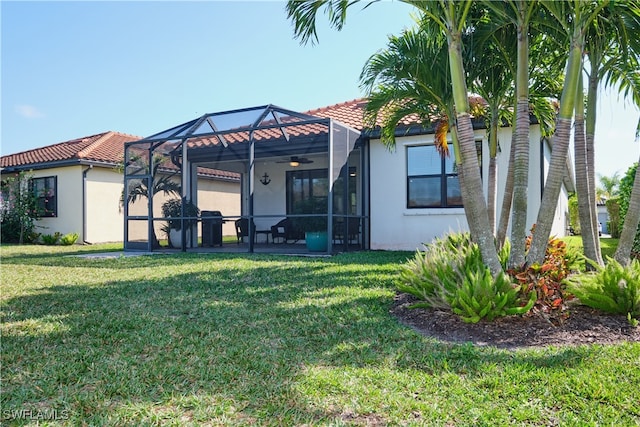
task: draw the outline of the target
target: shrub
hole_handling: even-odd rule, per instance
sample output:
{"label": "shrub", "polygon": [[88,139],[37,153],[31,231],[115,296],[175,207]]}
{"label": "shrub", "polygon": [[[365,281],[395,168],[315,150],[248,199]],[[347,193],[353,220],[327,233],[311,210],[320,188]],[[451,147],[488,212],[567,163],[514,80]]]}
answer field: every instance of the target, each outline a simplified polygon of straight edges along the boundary
{"label": "shrub", "polygon": [[60,239],[61,238],[61,234],[60,232],[56,232],[53,234],[42,234],[41,236],[42,242],[46,245],[56,245]]}
{"label": "shrub", "polygon": [[[531,308],[533,302],[523,304],[520,286],[513,285],[508,276],[502,274],[494,279],[483,261],[478,246],[471,242],[469,233],[462,234],[450,234],[425,246],[424,252],[417,251],[413,259],[402,266],[397,286],[400,291],[412,294],[423,301],[412,306],[448,309],[459,315],[466,322],[477,322],[483,318],[491,319],[510,314],[523,314]],[[510,245],[506,245],[500,253],[501,262],[506,263]],[[535,301],[535,293],[527,296]]]}
{"label": "shrub", "polygon": [[76,242],[79,237],[80,236],[76,233],[68,233],[60,238],[60,244],[65,246],[72,245]]}
{"label": "shrub", "polygon": [[605,203],[609,219],[607,223],[607,228],[612,238],[619,238],[620,236],[622,225],[621,226],[620,209],[620,201],[618,197],[614,197],[606,201]]}
{"label": "shrub", "polygon": [[521,305],[521,286],[514,286],[509,276],[503,273],[494,278],[490,271],[482,261],[479,249],[475,246],[472,251],[473,255],[459,272],[462,280],[460,285],[456,290],[453,300],[451,304],[453,312],[459,315],[464,322],[475,323],[484,318],[490,321],[498,317],[509,315],[524,314],[530,310],[536,301],[536,292],[529,292],[529,300],[525,305]]}
{"label": "shrub", "polygon": [[[636,163],[628,169],[624,177],[621,179],[619,189],[619,212],[620,224],[618,236],[624,226],[625,219],[629,206],[631,195],[635,181],[636,171],[638,167],[638,163]],[[632,251],[636,253],[640,252],[640,225],[636,231],[636,233],[632,247]]]}
{"label": "shrub", "polygon": [[[578,262],[581,258],[580,254],[577,249],[568,247],[564,241],[550,236],[543,264],[534,264],[521,268],[511,269],[507,271],[522,287],[523,292],[527,294],[532,291],[536,291],[537,299],[533,309],[546,313],[558,313],[564,310],[566,300],[571,296],[566,294],[566,286],[563,282],[570,274],[578,269]],[[526,251],[531,246],[531,234],[526,239]]]}
{"label": "shrub", "polygon": [[581,234],[581,228],[579,220],[579,215],[577,195],[575,193],[570,196],[568,201],[569,203],[569,210],[570,224],[573,230],[573,233],[578,235]]}
{"label": "shrub", "polygon": [[[182,215],[182,199],[169,199],[162,206],[162,213],[165,218],[180,218]],[[199,217],[200,212],[196,205],[191,202],[187,202],[185,205],[185,218],[192,217]],[[169,229],[181,230],[182,221],[178,219],[169,219],[167,222]],[[185,219],[184,223],[187,228],[197,224],[197,219]]]}
{"label": "shrub", "polygon": [[29,183],[32,175],[25,172],[21,172],[14,176],[4,179],[1,184],[0,215],[0,239],[6,243],[32,243],[37,237],[35,221],[38,217],[38,208],[36,195]]}
{"label": "shrub", "polygon": [[640,317],[640,260],[634,260],[628,265],[624,266],[608,256],[606,266],[602,267],[594,263],[596,271],[572,276],[566,279],[568,291],[574,294],[579,300],[583,304],[596,309],[611,313],[626,314],[633,325]]}

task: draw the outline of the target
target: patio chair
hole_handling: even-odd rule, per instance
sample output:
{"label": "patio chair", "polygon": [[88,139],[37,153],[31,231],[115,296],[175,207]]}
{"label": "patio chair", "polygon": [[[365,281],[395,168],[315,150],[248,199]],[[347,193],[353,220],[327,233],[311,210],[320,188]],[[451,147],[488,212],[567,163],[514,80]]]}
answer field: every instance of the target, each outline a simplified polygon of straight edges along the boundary
{"label": "patio chair", "polygon": [[276,238],[282,238],[282,243],[286,243],[290,240],[299,240],[294,238],[292,230],[292,223],[290,219],[286,218],[279,221],[276,225],[271,226],[271,230],[272,240],[274,243]]}
{"label": "patio chair", "polygon": [[[238,244],[242,242],[243,237],[249,237],[249,219],[245,218],[241,218],[235,221],[235,225],[237,240]],[[256,229],[255,224],[252,220],[252,226],[253,234],[252,238],[253,238],[255,242],[255,233]]]}

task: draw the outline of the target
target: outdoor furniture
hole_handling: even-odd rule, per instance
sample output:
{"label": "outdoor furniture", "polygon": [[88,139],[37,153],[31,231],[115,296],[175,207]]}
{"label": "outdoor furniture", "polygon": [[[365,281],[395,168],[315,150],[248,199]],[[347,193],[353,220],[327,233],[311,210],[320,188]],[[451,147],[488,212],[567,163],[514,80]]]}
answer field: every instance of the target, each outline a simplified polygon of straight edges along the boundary
{"label": "outdoor furniture", "polygon": [[294,239],[293,234],[292,224],[290,219],[286,218],[283,219],[273,226],[271,226],[271,232],[272,240],[275,244],[276,238],[281,238],[283,243],[287,243],[288,240],[297,240],[299,239]]}
{"label": "outdoor furniture", "polygon": [[[241,218],[235,221],[237,241],[238,244],[242,242],[243,237],[249,237],[249,220],[246,218]],[[252,220],[252,226],[253,234],[252,238],[253,238],[255,242],[255,233],[256,229],[255,224]]]}
{"label": "outdoor furniture", "polygon": [[271,234],[271,229],[267,229],[263,230],[255,230],[256,239],[259,234],[261,234],[265,235],[266,242],[268,245],[269,241],[269,237]]}
{"label": "outdoor furniture", "polygon": [[346,242],[350,243],[354,242],[357,244],[359,243],[360,227],[360,217],[349,217],[344,221],[336,222],[334,225],[334,230],[333,237],[334,243],[337,239],[343,243]]}

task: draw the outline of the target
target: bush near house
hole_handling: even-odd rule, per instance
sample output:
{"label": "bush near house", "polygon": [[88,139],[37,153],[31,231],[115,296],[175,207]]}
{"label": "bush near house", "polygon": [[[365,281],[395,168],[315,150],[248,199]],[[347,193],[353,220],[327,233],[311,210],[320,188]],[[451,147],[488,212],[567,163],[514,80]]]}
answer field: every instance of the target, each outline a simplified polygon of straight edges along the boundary
{"label": "bush near house", "polygon": [[35,232],[36,226],[35,222],[39,215],[37,200],[37,195],[29,184],[32,177],[31,173],[21,172],[1,181],[0,214],[0,238],[3,243],[34,243],[37,239],[39,234]]}
{"label": "bush near house", "polygon": [[600,310],[611,313],[626,314],[631,324],[637,326],[640,315],[640,261],[636,259],[626,266],[620,265],[615,259],[608,257],[605,268],[593,263],[595,271],[569,277],[566,281],[568,285],[568,290],[576,296],[582,304]]}
{"label": "bush near house", "polygon": [[[495,317],[518,314],[525,314],[533,309],[547,315],[564,316],[565,303],[573,296],[566,292],[565,278],[578,270],[579,252],[559,239],[550,238],[544,263],[540,265],[535,264],[523,269],[506,270],[508,274],[493,278],[482,261],[477,245],[473,244],[468,233],[461,234],[453,233],[424,246],[425,251],[417,251],[414,257],[402,266],[399,280],[397,286],[400,291],[412,294],[423,301],[413,306],[449,309],[460,316],[466,322],[477,322],[482,319],[491,320]],[[499,255],[504,268],[509,257],[510,245],[506,244]],[[531,241],[530,235],[527,239],[527,250]]]}
{"label": "bush near house", "polygon": [[[475,323],[483,319],[492,320],[497,317],[527,313],[536,301],[536,293],[531,290],[524,290],[522,286],[512,282],[508,275],[501,274],[494,279],[482,259],[478,246],[471,242],[469,233],[459,234],[453,233],[426,245],[424,252],[417,251],[413,259],[402,266],[397,289],[415,296],[424,301],[413,306],[449,309],[461,317],[463,321]],[[505,245],[500,254],[501,263],[506,264],[510,246]]]}
{"label": "bush near house", "polygon": [[[622,229],[628,209],[632,191],[634,184],[638,163],[636,163],[628,169],[625,175],[620,181],[618,202],[619,200],[619,220],[620,226],[619,225],[618,237]],[[636,254],[640,253],[640,225],[637,230],[632,248],[632,252]]]}
{"label": "bush near house", "polygon": [[620,202],[618,197],[614,197],[606,201],[605,203],[608,214],[609,220],[607,224],[607,228],[612,238],[619,238],[620,236],[622,225],[621,221],[620,208]]}

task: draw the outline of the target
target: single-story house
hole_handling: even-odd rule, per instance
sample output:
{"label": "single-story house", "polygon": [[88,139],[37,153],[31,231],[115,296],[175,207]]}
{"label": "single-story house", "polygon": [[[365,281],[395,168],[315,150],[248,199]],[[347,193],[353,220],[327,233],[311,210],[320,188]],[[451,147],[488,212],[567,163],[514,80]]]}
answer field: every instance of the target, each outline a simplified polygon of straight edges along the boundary
{"label": "single-story house", "polygon": [[[110,131],[18,153],[3,155],[0,160],[2,178],[23,171],[31,171],[36,189],[41,190],[42,204],[46,209],[46,215],[37,221],[38,231],[44,234],[63,233],[78,233],[80,243],[123,242],[124,234],[124,214],[121,199],[123,192],[123,175],[122,170],[125,142],[141,139],[136,136]],[[239,188],[240,177],[236,173],[207,169],[196,171],[202,210],[214,206],[229,215],[238,215],[240,193]],[[167,195],[157,194],[154,215],[160,216],[160,206]],[[137,209],[147,211],[146,200],[139,200]],[[165,175],[175,173],[169,168],[159,171]],[[233,225],[229,224],[225,233],[234,234]]]}
{"label": "single-story house", "polygon": [[[145,138],[125,143],[125,184],[154,178],[148,159],[159,158],[179,166],[184,199],[200,205],[199,183],[195,172],[199,167],[239,174],[241,200],[240,215],[247,225],[247,251],[254,252],[256,242],[269,243],[269,238],[296,242],[306,239],[300,232],[321,229],[327,232],[326,252],[351,249],[413,250],[449,231],[463,231],[467,228],[453,156],[441,158],[434,147],[434,130],[408,118],[397,127],[396,148],[391,152],[381,143],[379,131],[363,128],[364,99],[350,101],[301,113],[271,105],[207,114]],[[542,136],[539,124],[532,120],[530,131],[530,163],[527,220],[529,228],[536,221],[551,150],[550,141]],[[155,220],[151,211],[131,213],[133,206],[125,208],[125,249],[152,250],[151,233]],[[568,159],[565,184],[558,201],[552,232],[556,236],[565,236],[568,224],[568,193],[574,191],[570,159]],[[511,127],[499,129],[498,180],[497,207],[501,206],[512,135]],[[482,176],[487,176],[489,163],[487,131],[482,120],[476,120],[474,125]],[[318,217],[325,220],[320,227],[317,222]]]}

